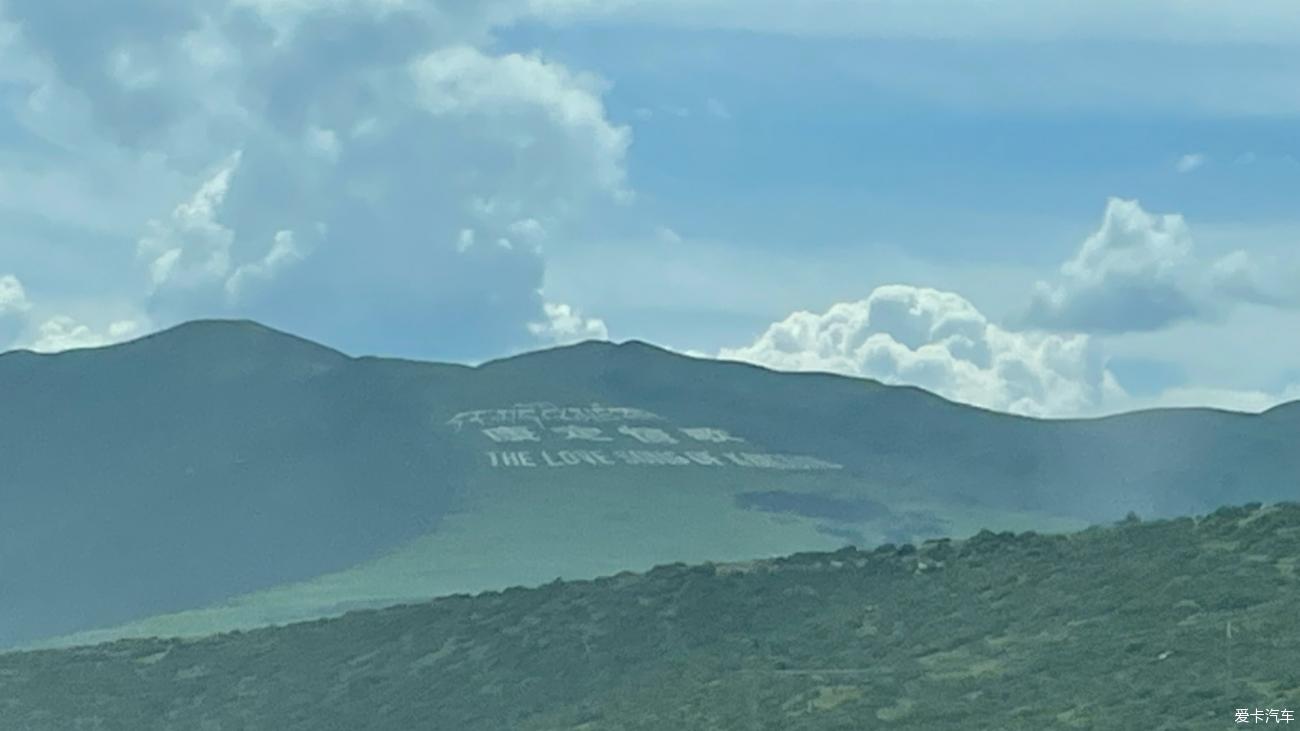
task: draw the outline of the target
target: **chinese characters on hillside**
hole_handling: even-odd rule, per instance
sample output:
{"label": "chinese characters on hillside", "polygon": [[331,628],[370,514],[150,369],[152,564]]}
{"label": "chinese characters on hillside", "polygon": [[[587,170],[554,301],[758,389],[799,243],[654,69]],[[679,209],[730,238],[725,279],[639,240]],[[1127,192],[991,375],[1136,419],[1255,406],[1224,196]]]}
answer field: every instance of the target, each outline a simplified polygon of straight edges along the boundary
{"label": "chinese characters on hillside", "polygon": [[480,428],[501,426],[532,425],[542,429],[547,424],[562,423],[602,423],[636,421],[659,421],[663,418],[645,410],[619,407],[604,407],[597,404],[587,407],[559,407],[546,402],[517,404],[505,409],[484,409],[461,412],[447,422],[459,432],[464,428],[475,427]]}
{"label": "chinese characters on hillside", "polygon": [[809,456],[771,453],[746,449],[747,441],[721,428],[701,426],[676,427],[660,416],[643,409],[594,405],[583,407],[562,407],[541,401],[499,409],[480,409],[458,413],[446,423],[464,436],[483,440],[491,449],[483,452],[490,468],[600,467],[621,465],[662,466],[740,467],[802,471],[842,469],[841,465]]}

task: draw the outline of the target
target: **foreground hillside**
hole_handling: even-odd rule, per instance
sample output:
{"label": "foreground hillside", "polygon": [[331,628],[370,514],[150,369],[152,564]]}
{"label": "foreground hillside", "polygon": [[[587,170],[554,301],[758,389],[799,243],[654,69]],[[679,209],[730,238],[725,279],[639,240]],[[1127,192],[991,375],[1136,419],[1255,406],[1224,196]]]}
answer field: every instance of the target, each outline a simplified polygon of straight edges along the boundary
{"label": "foreground hillside", "polygon": [[1300,503],[1221,509],[1206,517],[1144,523],[1134,520],[1066,535],[981,533],[968,540],[810,554],[747,564],[660,567],[647,573],[444,599],[307,623],[188,641],[134,640],[83,649],[0,655],[0,729],[300,729],[615,730],[986,729],[1104,728],[1233,729],[1236,708],[1295,711],[1300,702],[1300,583]]}

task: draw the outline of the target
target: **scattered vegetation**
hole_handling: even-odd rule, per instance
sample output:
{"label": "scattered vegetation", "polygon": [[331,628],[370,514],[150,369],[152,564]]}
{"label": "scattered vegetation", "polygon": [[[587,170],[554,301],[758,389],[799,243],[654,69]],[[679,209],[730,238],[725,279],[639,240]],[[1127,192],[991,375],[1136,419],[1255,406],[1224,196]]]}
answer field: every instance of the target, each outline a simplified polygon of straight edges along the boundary
{"label": "scattered vegetation", "polygon": [[1146,522],[1135,518],[1065,536],[984,532],[965,540],[810,554],[744,564],[663,566],[642,574],[438,599],[428,603],[352,613],[345,617],[194,640],[137,640],[69,650],[0,655],[0,728],[33,731],[76,729],[240,729],[311,730],[406,729],[623,731],[860,729],[1231,728],[1236,708],[1292,708],[1300,703],[1300,585],[1300,503],[1221,509],[1205,517]]}

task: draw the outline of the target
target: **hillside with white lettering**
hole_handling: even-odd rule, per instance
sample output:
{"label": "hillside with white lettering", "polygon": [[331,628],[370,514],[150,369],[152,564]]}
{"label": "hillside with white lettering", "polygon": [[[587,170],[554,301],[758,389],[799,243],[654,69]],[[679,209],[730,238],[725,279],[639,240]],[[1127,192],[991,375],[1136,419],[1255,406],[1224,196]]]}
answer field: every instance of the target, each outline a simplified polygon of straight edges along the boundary
{"label": "hillside with white lettering", "polygon": [[598,576],[674,562],[721,561],[971,534],[978,530],[1065,530],[1134,513],[1152,517],[1206,511],[1222,504],[1284,499],[1294,494],[1300,459],[1294,447],[1296,404],[1255,416],[1205,410],[1152,411],[1096,420],[1037,421],[954,404],[921,390],[825,374],[783,373],[743,364],[686,357],[637,342],[592,342],[516,356],[475,367],[351,356],[248,322],[196,322],[123,345],[51,355],[17,352],[0,355],[0,646],[75,642],[131,635],[186,635],[284,622],[435,596]]}

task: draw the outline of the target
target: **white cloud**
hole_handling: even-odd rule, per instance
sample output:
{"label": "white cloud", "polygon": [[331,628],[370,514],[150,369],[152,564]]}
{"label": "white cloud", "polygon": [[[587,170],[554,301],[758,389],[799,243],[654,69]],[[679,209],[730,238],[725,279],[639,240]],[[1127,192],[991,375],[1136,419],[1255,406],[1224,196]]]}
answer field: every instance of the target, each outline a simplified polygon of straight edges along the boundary
{"label": "white cloud", "polygon": [[112,319],[101,331],[90,327],[65,314],[44,316],[41,309],[29,298],[21,281],[13,275],[0,275],[0,353],[15,347],[42,352],[54,352],[76,348],[93,347],[115,343],[140,333],[141,323],[133,319]]}
{"label": "white cloud", "polygon": [[226,293],[230,301],[235,302],[239,300],[248,280],[272,281],[279,272],[305,258],[306,254],[296,243],[293,232],[285,230],[276,233],[271,248],[263,258],[255,262],[240,265],[225,282]]}
{"label": "white cloud", "polygon": [[469,228],[465,228],[460,231],[457,238],[457,250],[462,253],[468,250],[474,246],[476,237],[475,231]]}
{"label": "white cloud", "polygon": [[1056,282],[1039,281],[1022,320],[1025,325],[1063,331],[1106,333],[1154,331],[1184,321],[1219,317],[1227,307],[1240,302],[1279,303],[1285,298],[1264,286],[1250,254],[1239,250],[1207,265],[1196,256],[1189,228],[1180,214],[1154,215],[1146,212],[1136,200],[1110,199],[1100,229],[1086,239],[1075,256],[1061,267]]}
{"label": "white cloud", "polygon": [[525,241],[538,245],[546,238],[547,234],[546,230],[542,223],[534,218],[525,218],[510,224],[508,231],[513,235]]}
{"label": "white cloud", "polygon": [[1183,155],[1176,161],[1175,166],[1176,171],[1184,174],[1189,173],[1203,166],[1207,163],[1208,159],[1206,155],[1202,153],[1189,153]]}
{"label": "white cloud", "polygon": [[0,317],[23,314],[31,308],[31,304],[27,297],[26,293],[21,281],[14,275],[0,275]]}
{"label": "white cloud", "polygon": [[1260,258],[1238,248],[1214,261],[1209,268],[1208,279],[1214,291],[1225,298],[1236,301],[1267,305],[1286,306],[1294,303],[1296,293],[1300,292],[1300,271],[1292,261],[1289,266],[1280,262],[1269,261],[1271,265],[1266,272]]}
{"label": "white cloud", "polygon": [[27,317],[32,307],[22,283],[14,275],[0,275],[0,352],[7,350],[15,341],[25,326]]}
{"label": "white cloud", "polygon": [[[609,123],[600,96],[605,86],[595,76],[571,73],[566,67],[534,55],[509,54],[495,58],[469,46],[462,45],[442,49],[425,55],[411,66],[423,106],[434,116],[479,113],[488,110],[495,115],[542,113],[576,140],[584,141],[592,171],[601,185],[616,196],[625,197],[630,193],[626,186],[623,160],[630,142],[630,129]],[[533,135],[516,133],[511,140],[516,146],[526,148],[538,144]]]}
{"label": "white cloud", "polygon": [[722,350],[718,357],[753,362],[778,369],[827,371],[873,378],[887,383],[916,385],[956,401],[1009,412],[1038,416],[1061,416],[1091,413],[1124,395],[1086,336],[1011,332],[989,322],[970,302],[956,294],[909,286],[893,285],[876,288],[866,300],[836,304],[824,313],[797,312],[771,326],[750,346]]}
{"label": "white cloud", "polygon": [[548,303],[543,304],[547,320],[543,322],[530,323],[527,328],[537,338],[559,344],[593,339],[600,340],[608,340],[609,336],[605,323],[601,319],[584,317],[578,310],[566,304]]}
{"label": "white cloud", "polygon": [[231,177],[239,165],[240,155],[236,153],[226,160],[209,180],[203,183],[191,198],[175,207],[167,221],[149,221],[150,233],[141,238],[137,246],[137,256],[147,265],[152,286],[156,289],[167,287],[191,287],[225,279],[229,271],[233,233],[217,221],[218,212],[228,192]]}
{"label": "white cloud", "polygon": [[1300,400],[1300,383],[1289,385],[1279,391],[1247,390],[1207,387],[1179,387],[1167,389],[1154,397],[1128,400],[1119,411],[1127,411],[1136,409],[1202,407],[1249,413],[1260,413],[1281,404]]}
{"label": "white cloud", "polygon": [[[459,355],[519,346],[521,326],[546,316],[536,292],[542,284],[541,244],[560,235],[591,206],[630,199],[625,166],[631,131],[611,121],[604,106],[605,82],[541,55],[491,52],[489,31],[520,18],[573,5],[515,0],[462,3],[445,0],[201,0],[192,4],[131,0],[98,10],[72,0],[4,0],[0,79],[16,98],[34,99],[13,117],[21,132],[52,144],[21,147],[23,178],[0,178],[0,195],[63,226],[97,225],[99,258],[135,242],[145,276],[133,284],[139,303],[159,325],[220,312],[261,319],[359,352]],[[132,281],[129,257],[102,278],[114,297]],[[178,207],[174,190],[198,191]],[[473,327],[464,326],[465,311],[481,312]]]}
{"label": "white cloud", "polygon": [[77,349],[99,347],[119,342],[140,334],[141,329],[139,323],[129,320],[111,322],[104,330],[95,330],[65,314],[48,319],[39,326],[36,337],[26,348],[34,351],[48,353]]}
{"label": "white cloud", "polygon": [[270,249],[259,259],[238,264],[233,263],[232,249],[235,242],[235,233],[218,221],[219,214],[243,155],[237,153],[228,158],[212,177],[202,184],[192,197],[175,208],[167,221],[149,221],[149,232],[137,244],[137,257],[146,264],[154,293],[169,291],[185,293],[207,290],[224,290],[226,305],[236,304],[251,280],[269,283],[282,271],[305,258],[305,251],[296,243],[294,232],[287,230],[276,231]]}

